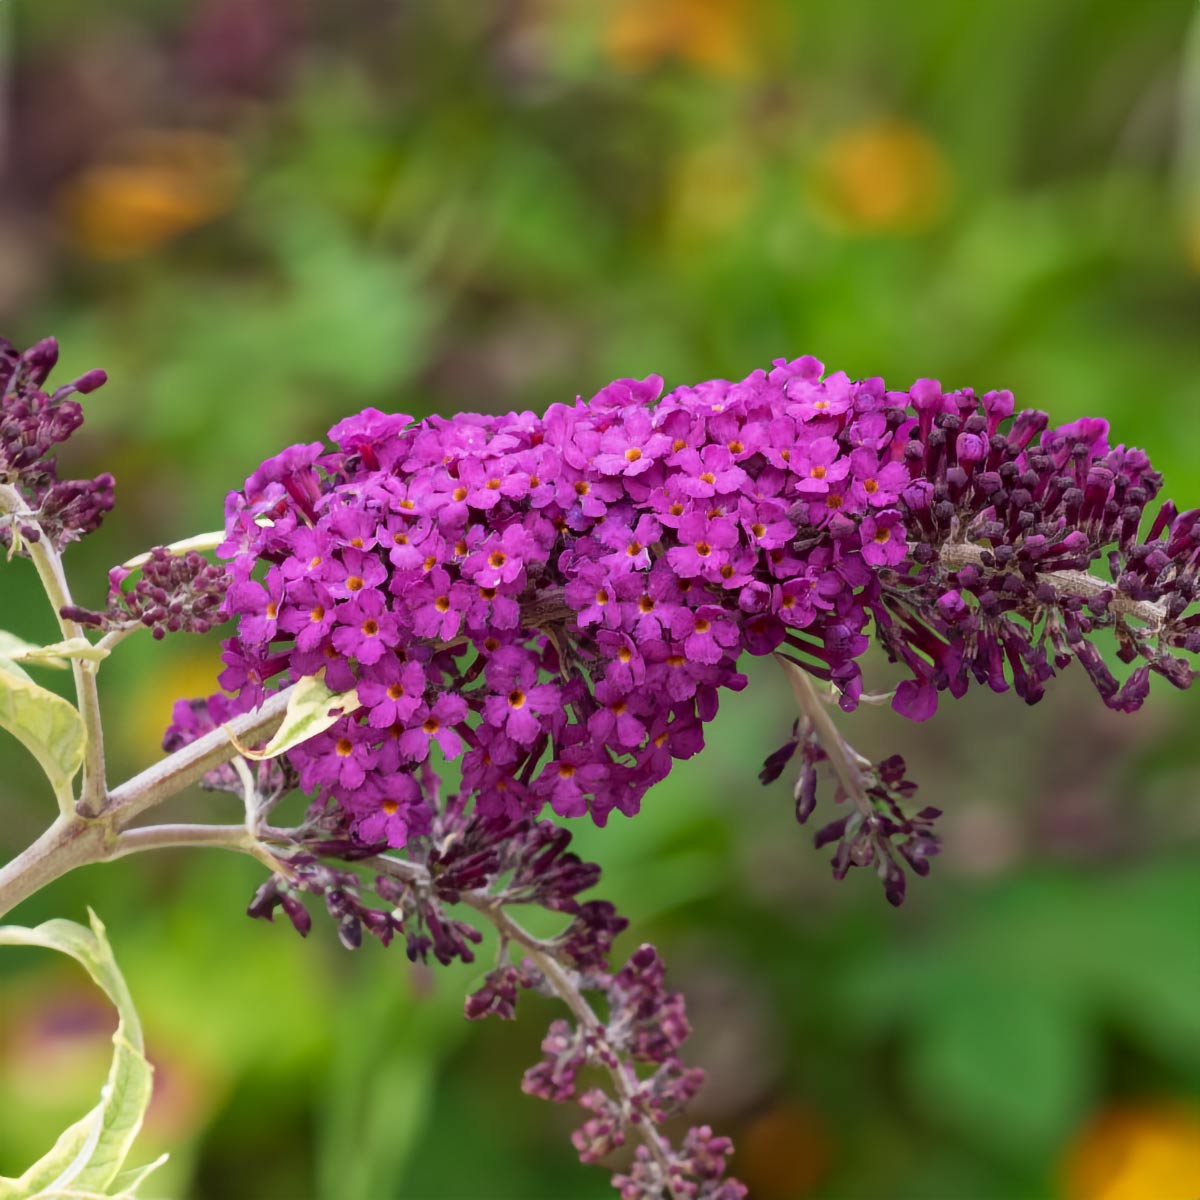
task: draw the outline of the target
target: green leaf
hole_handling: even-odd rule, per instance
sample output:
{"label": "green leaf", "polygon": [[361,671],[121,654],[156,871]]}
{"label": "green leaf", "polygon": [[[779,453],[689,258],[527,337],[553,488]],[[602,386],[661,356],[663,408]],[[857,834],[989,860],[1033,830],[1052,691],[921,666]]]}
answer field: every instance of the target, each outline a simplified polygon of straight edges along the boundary
{"label": "green leaf", "polygon": [[[182,556],[192,551],[207,552],[214,550],[225,540],[227,535],[224,530],[220,530],[192,536],[175,542],[163,547],[172,554]],[[131,570],[139,568],[150,560],[152,552],[148,551],[138,555],[122,564],[123,567]]]}
{"label": "green leaf", "polygon": [[120,1172],[112,1182],[109,1196],[114,1200],[124,1200],[135,1197],[139,1188],[146,1178],[160,1167],[165,1164],[169,1156],[164,1153],[151,1162],[140,1167]]}
{"label": "green leaf", "polygon": [[0,669],[5,671],[17,678],[24,681],[31,681],[31,676],[22,668],[12,661],[4,657],[0,657]]}
{"label": "green leaf", "polygon": [[243,756],[255,760],[274,758],[329,728],[345,714],[355,711],[361,705],[356,692],[336,693],[326,687],[323,674],[308,676],[296,684],[289,701],[283,723],[264,748],[258,751],[246,749],[230,733],[230,738]]}
{"label": "green leaf", "polygon": [[22,671],[14,671],[12,665],[0,660],[0,725],[15,735],[37,759],[59,798],[60,806],[69,805],[71,781],[82,764],[86,742],[85,727],[77,710],[67,701],[30,680]]}
{"label": "green leaf", "polygon": [[65,1131],[50,1151],[18,1179],[0,1178],[0,1200],[47,1200],[71,1196],[128,1196],[158,1163],[122,1175],[122,1166],[139,1131],[151,1098],[153,1069],[144,1054],[142,1032],[126,983],[117,967],[100,920],[89,910],[91,929],[71,921],[55,919],[32,929],[18,926],[0,926],[0,945],[36,946],[65,953],[80,963],[118,1009],[119,1021],[113,1037],[114,1058],[97,1107]]}
{"label": "green leaf", "polygon": [[108,656],[109,650],[96,645],[83,636],[79,636],[41,647],[32,646],[9,655],[10,661],[31,662],[45,666],[63,669],[68,666],[67,659],[77,659],[98,663]]}
{"label": "green leaf", "polygon": [[965,982],[959,995],[947,1001],[943,1010],[927,1012],[908,1049],[909,1084],[924,1110],[996,1153],[1020,1160],[1022,1155],[1048,1155],[1061,1144],[1087,1111],[1097,1082],[1099,1054],[1091,1031],[1074,1008],[1034,986],[1025,986],[1008,975]]}
{"label": "green leaf", "polygon": [[[40,649],[36,644],[28,642],[6,630],[0,630],[0,659],[12,662],[24,657],[31,652],[36,652]],[[63,662],[48,662],[44,665],[66,668],[67,663]]]}

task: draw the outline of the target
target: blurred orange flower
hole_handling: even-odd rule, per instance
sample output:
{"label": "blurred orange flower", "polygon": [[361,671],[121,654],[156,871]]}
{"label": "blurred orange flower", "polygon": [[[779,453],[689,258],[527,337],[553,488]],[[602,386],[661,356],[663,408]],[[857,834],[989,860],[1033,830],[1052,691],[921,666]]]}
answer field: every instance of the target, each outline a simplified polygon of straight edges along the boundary
{"label": "blurred orange flower", "polygon": [[936,223],[947,210],[953,184],[951,167],[938,145],[920,128],[904,120],[888,118],[846,130],[830,140],[819,155],[812,181],[812,196],[817,212],[842,232],[869,234],[916,233]]}
{"label": "blurred orange flower", "polygon": [[[118,749],[133,763],[142,763],[160,754],[163,735],[171,721],[175,700],[209,696],[220,689],[216,678],[223,666],[219,648],[210,641],[180,646],[166,656],[158,673],[142,672],[129,682],[121,697],[114,727]],[[148,637],[144,632],[133,636]]]}
{"label": "blurred orange flower", "polygon": [[612,6],[604,34],[604,45],[610,59],[617,67],[632,71],[648,70],[671,58],[677,58],[717,75],[732,77],[743,75],[754,64],[753,33],[758,0],[618,0]]}
{"label": "blurred orange flower", "polygon": [[86,257],[98,260],[118,260],[139,256],[182,234],[220,216],[232,206],[240,185],[240,164],[231,142],[207,131],[139,131],[116,149],[110,160],[89,166],[60,189],[58,200],[59,213],[74,243]]}
{"label": "blurred orange flower", "polygon": [[1113,1108],[1096,1115],[1078,1134],[1066,1150],[1062,1171],[1064,1200],[1196,1200],[1200,1195],[1200,1110],[1167,1103]]}
{"label": "blurred orange flower", "polygon": [[817,1186],[830,1168],[834,1150],[827,1129],[815,1110],[787,1101],[757,1116],[735,1139],[736,1151],[733,1172],[749,1186],[751,1195],[767,1200],[793,1200],[808,1193]]}

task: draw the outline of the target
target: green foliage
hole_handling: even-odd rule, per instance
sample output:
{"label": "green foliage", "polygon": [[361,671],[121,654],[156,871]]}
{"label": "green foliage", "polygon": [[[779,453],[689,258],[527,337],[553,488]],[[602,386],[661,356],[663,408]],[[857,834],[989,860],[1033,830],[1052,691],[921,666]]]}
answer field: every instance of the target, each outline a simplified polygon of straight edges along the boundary
{"label": "green foliage", "polygon": [[17,1179],[0,1179],[0,1197],[4,1200],[89,1200],[93,1197],[131,1198],[149,1173],[166,1159],[127,1172],[122,1170],[150,1103],[153,1069],[145,1056],[141,1027],[129,991],[115,962],[102,925],[94,913],[89,913],[91,929],[60,918],[31,929],[15,926],[0,927],[0,945],[36,946],[64,953],[78,961],[117,1008],[119,1020],[113,1037],[114,1059],[99,1102],[93,1110],[61,1134],[54,1147]]}
{"label": "green foliage", "polygon": [[[82,765],[86,744],[86,735],[82,719],[73,705],[32,681],[25,672],[10,661],[0,658],[0,727],[9,731],[34,755],[59,800],[60,808],[66,811],[71,801],[71,782]],[[52,648],[61,652],[62,646]]]}

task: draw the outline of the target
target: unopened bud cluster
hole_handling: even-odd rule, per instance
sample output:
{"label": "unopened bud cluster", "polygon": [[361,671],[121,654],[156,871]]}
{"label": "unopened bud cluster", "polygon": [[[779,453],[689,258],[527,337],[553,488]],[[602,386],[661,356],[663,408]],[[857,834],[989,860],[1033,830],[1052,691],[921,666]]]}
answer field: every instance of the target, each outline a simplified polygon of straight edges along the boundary
{"label": "unopened bud cluster", "polygon": [[17,544],[46,536],[56,550],[94,530],[113,505],[114,478],[106,472],[91,480],[59,480],[53,449],[67,440],[83,422],[82,408],[76,398],[98,389],[107,380],[104,371],[93,370],[53,391],[45,391],[46,380],[59,359],[56,340],[49,337],[22,352],[0,337],[0,484],[14,489],[25,511],[0,522],[0,546],[12,547],[15,531]]}
{"label": "unopened bud cluster", "polygon": [[84,625],[109,631],[130,629],[139,625],[148,628],[156,639],[178,632],[205,634],[222,621],[221,610],[228,586],[227,572],[222,565],[214,564],[194,549],[178,555],[166,547],[159,546],[150,551],[139,565],[114,567],[109,573],[109,603],[106,609],[95,611],[76,606],[64,610],[64,614]]}

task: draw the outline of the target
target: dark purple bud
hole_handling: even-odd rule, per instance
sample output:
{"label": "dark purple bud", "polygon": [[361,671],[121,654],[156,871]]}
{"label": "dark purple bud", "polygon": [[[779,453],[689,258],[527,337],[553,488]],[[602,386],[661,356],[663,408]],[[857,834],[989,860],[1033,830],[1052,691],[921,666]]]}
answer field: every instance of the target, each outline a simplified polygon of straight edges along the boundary
{"label": "dark purple bud", "polygon": [[828,824],[819,830],[814,836],[814,847],[818,849],[839,839],[844,835],[849,818],[843,817]]}
{"label": "dark purple bud", "polygon": [[282,892],[279,897],[279,903],[295,929],[299,932],[302,937],[306,937],[311,929],[312,921],[311,916],[301,901],[286,892]]}
{"label": "dark purple bud", "polygon": [[815,764],[805,761],[802,767],[794,789],[795,814],[798,823],[805,824],[814,810],[816,801],[817,774]]}

